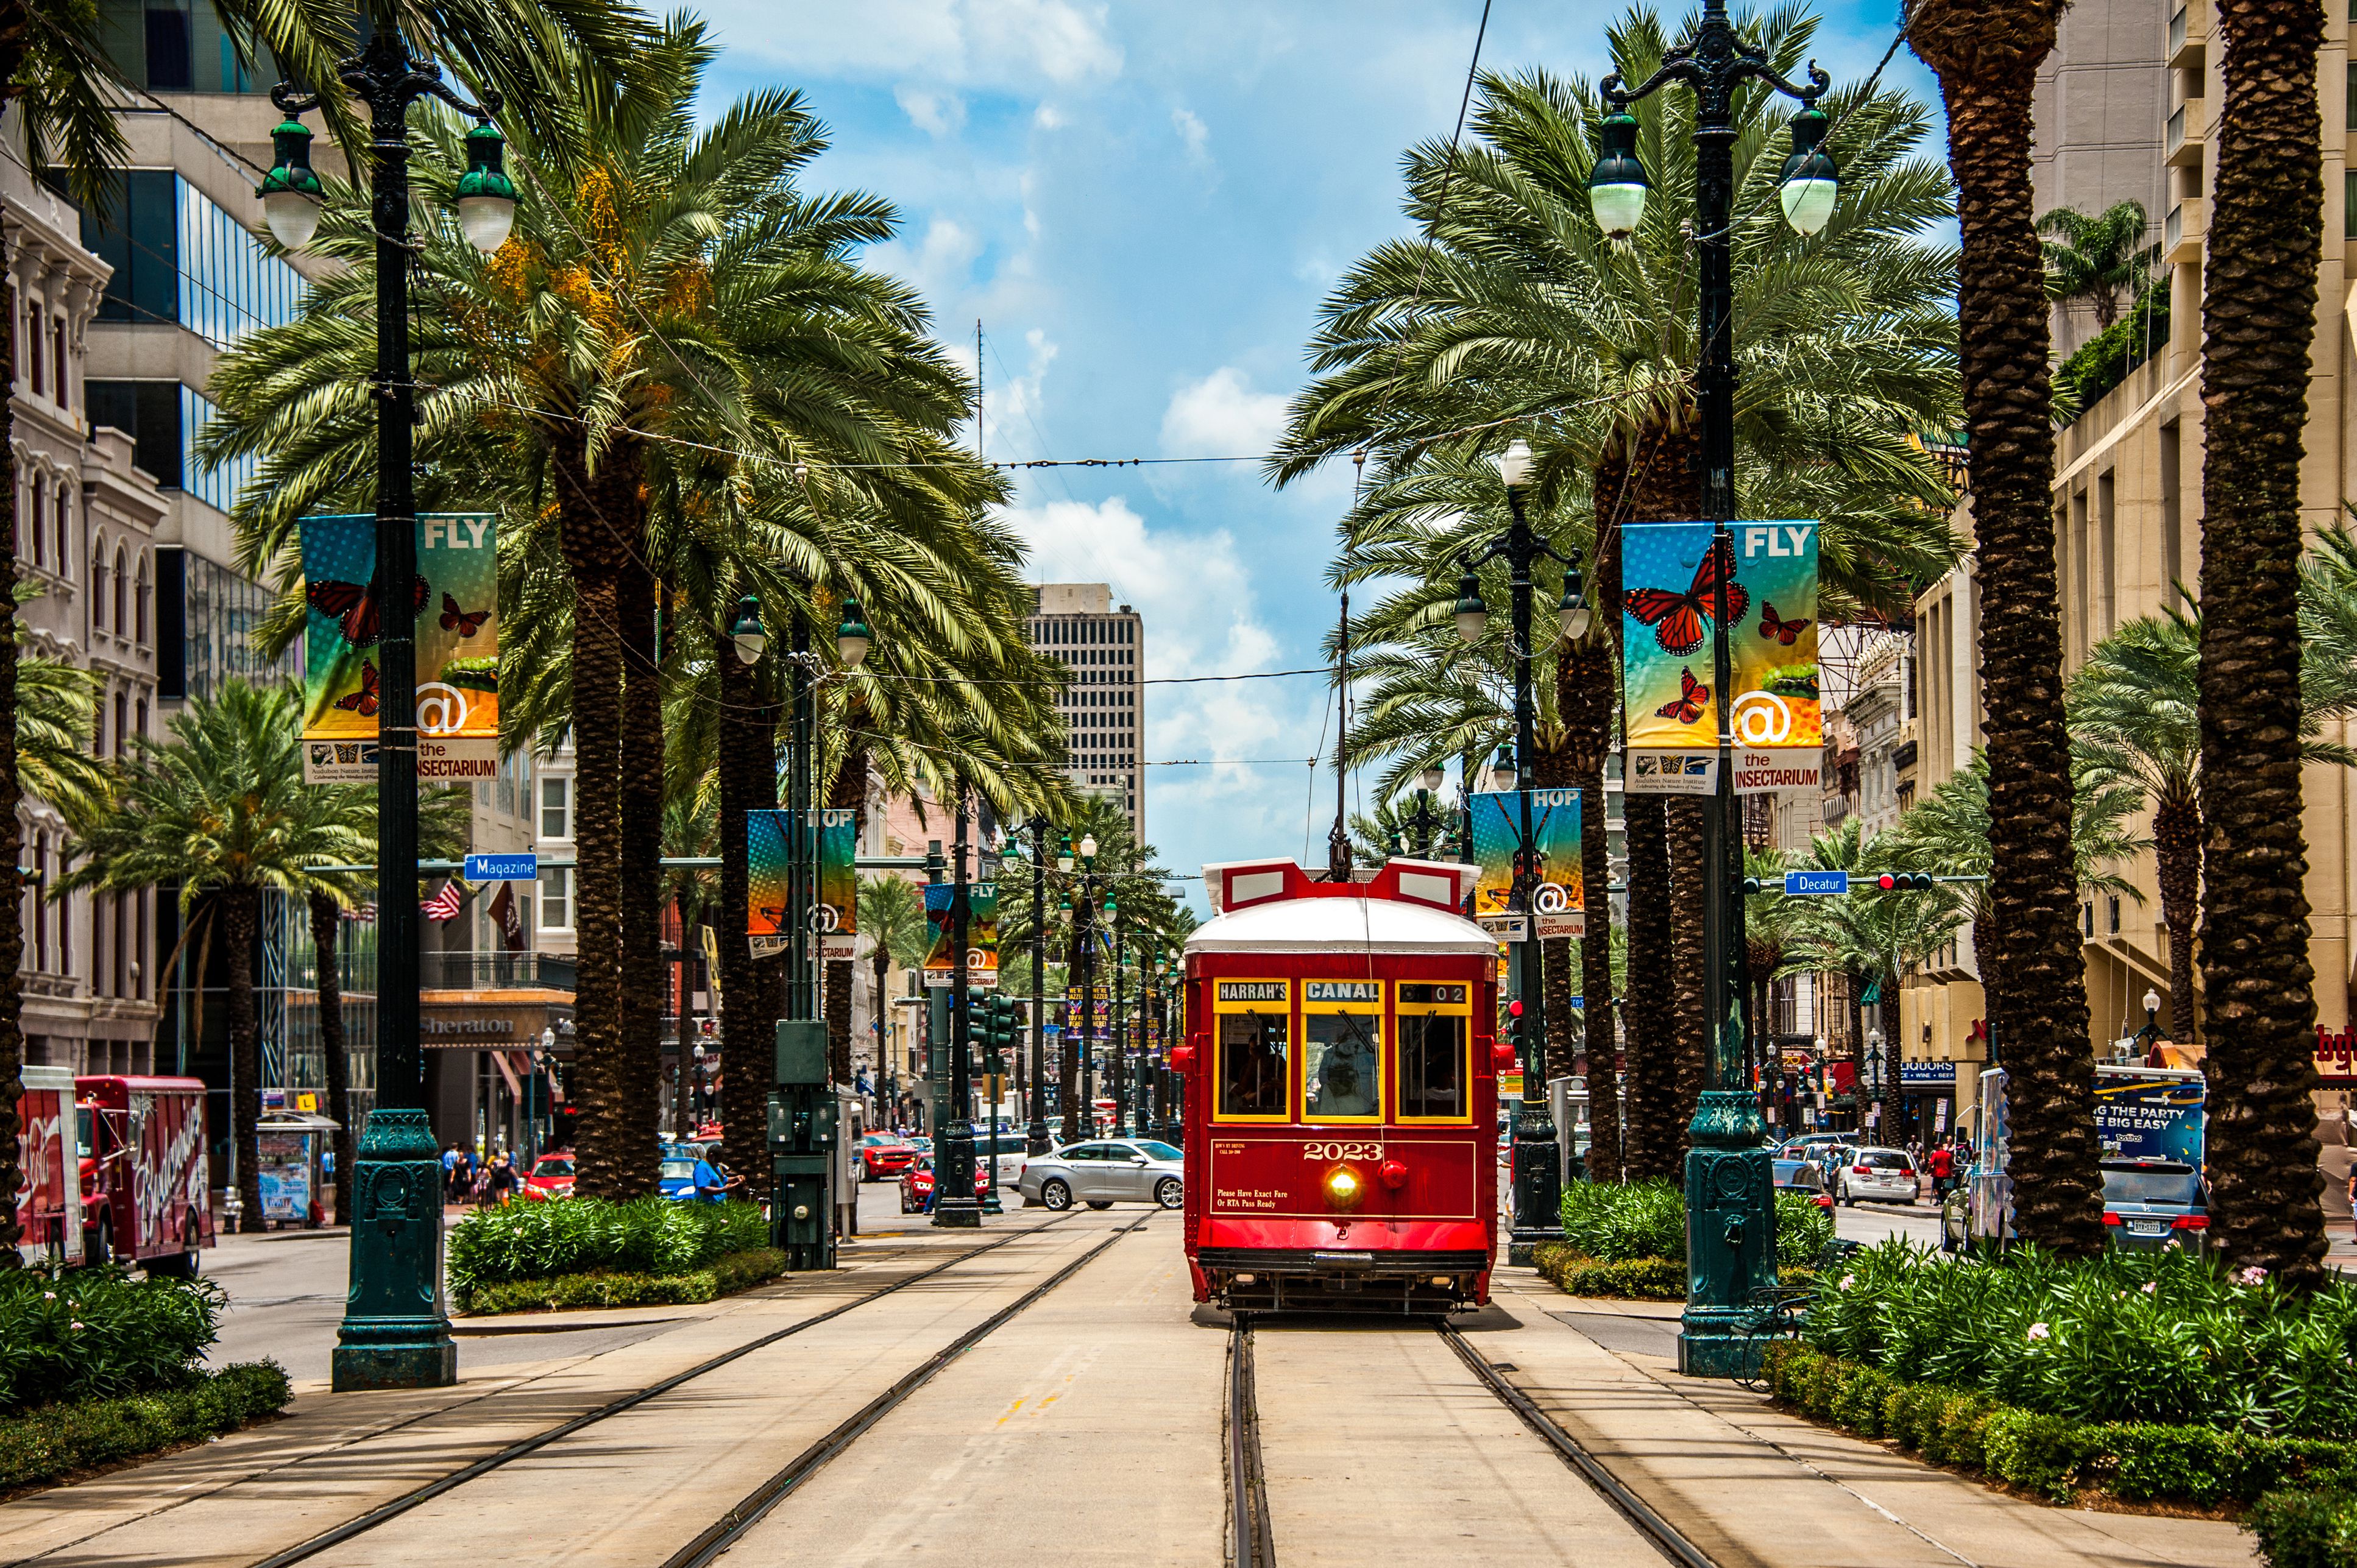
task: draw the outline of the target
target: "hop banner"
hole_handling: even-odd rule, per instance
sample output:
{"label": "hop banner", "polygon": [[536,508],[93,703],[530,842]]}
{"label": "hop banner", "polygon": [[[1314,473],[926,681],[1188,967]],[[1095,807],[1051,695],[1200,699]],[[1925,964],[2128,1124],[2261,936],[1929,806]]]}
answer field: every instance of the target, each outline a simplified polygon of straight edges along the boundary
{"label": "hop banner", "polygon": [[[998,939],[997,890],[995,883],[977,883],[967,886],[967,963],[969,990],[996,988],[998,978]],[[924,889],[930,946],[923,965],[924,983],[930,987],[952,986],[954,977],[953,914],[952,906],[955,888],[950,884],[929,885]]]}
{"label": "hop banner", "polygon": [[1716,789],[1718,694],[1712,691],[1714,619],[1719,585],[1725,583],[1730,656],[1736,793],[1758,793],[1816,788],[1823,739],[1818,697],[1817,522],[1788,520],[1731,524],[1732,547],[1713,547],[1713,525],[1701,521],[1630,525],[1623,529],[1624,695],[1628,722],[1626,787],[1632,792],[1707,794]]}
{"label": "hop banner", "polygon": [[[1576,789],[1530,790],[1533,851],[1538,879],[1533,899],[1538,937],[1544,940],[1584,935],[1584,889],[1581,854],[1581,795]],[[1509,919],[1521,832],[1521,791],[1478,794],[1471,797],[1472,854],[1480,873],[1474,893],[1476,916],[1491,925]]]}
{"label": "hop banner", "polygon": [[[839,960],[855,957],[856,938],[856,812],[849,809],[821,809],[808,813],[816,826],[805,834],[804,849],[812,855],[816,875],[815,899],[807,919],[822,959]],[[754,957],[766,957],[787,950],[791,930],[788,914],[793,813],[784,810],[764,810],[748,812],[748,934]]]}
{"label": "hop banner", "polygon": [[[495,519],[490,514],[428,514],[416,519],[418,573],[403,607],[396,593],[394,610],[414,618],[419,780],[484,780],[496,777],[499,757],[499,630]],[[307,598],[304,761],[306,783],[374,782],[377,774],[383,600],[376,576],[375,518],[371,515],[332,515],[302,519],[299,536]]]}

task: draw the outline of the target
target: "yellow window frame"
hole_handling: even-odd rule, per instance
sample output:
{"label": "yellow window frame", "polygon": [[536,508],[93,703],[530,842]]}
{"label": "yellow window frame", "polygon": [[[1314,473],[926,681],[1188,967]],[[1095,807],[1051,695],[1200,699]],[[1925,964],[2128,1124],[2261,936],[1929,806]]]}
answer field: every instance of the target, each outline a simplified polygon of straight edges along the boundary
{"label": "yellow window frame", "polygon": [[[1290,978],[1229,976],[1212,978],[1212,1076],[1210,1083],[1211,1121],[1225,1124],[1286,1124],[1293,1122],[1293,1096],[1300,1031],[1294,1005],[1295,983]],[[1275,1008],[1281,1008],[1286,1028],[1286,1061],[1284,1077],[1286,1104],[1277,1114],[1246,1114],[1225,1112],[1222,1108],[1226,1044],[1223,1020],[1230,1015],[1266,1015]],[[1265,997],[1229,1000],[1222,994],[1228,986],[1275,986],[1282,989],[1282,998]]]}
{"label": "yellow window frame", "polygon": [[[1391,1030],[1384,1004],[1386,985],[1382,980],[1338,980],[1314,979],[1302,982],[1301,1026],[1295,1071],[1302,1122],[1310,1125],[1354,1125],[1382,1123],[1384,1118]],[[1313,1016],[1344,1015],[1372,1019],[1376,1048],[1374,1109],[1371,1113],[1347,1116],[1326,1114],[1313,1118],[1309,1107],[1309,1021]],[[1349,987],[1356,995],[1317,997],[1311,993],[1320,987]]]}
{"label": "yellow window frame", "polygon": [[[1402,982],[1394,985],[1394,1032],[1390,1053],[1395,1123],[1402,1125],[1468,1125],[1473,1121],[1472,1085],[1472,1000],[1479,987],[1469,982]],[[1465,1109],[1461,1114],[1443,1116],[1411,1116],[1406,1113],[1407,1096],[1398,1076],[1405,1065],[1408,1019],[1446,1015],[1464,1020],[1459,1034],[1459,1099]],[[1409,993],[1420,989],[1446,989],[1464,997],[1462,1002],[1410,1000]]]}

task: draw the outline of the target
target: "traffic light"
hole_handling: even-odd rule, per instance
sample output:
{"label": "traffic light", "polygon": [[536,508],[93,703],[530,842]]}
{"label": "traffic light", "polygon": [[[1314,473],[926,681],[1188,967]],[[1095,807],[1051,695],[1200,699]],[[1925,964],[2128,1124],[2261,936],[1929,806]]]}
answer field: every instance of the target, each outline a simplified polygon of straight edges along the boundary
{"label": "traffic light", "polygon": [[985,1054],[981,1070],[986,1075],[1005,1075],[1008,1070],[1005,1054],[1015,1048],[1018,1032],[1018,1004],[1014,998],[993,994],[984,999],[981,1024],[981,1037]]}
{"label": "traffic light", "polygon": [[1519,998],[1509,1002],[1507,1008],[1507,1027],[1508,1038],[1519,1059],[1526,1059],[1527,1028],[1525,1022],[1523,1004]]}
{"label": "traffic light", "polygon": [[1898,872],[1883,872],[1877,877],[1877,886],[1883,891],[1909,890],[1930,890],[1934,885],[1934,878],[1928,874]]}

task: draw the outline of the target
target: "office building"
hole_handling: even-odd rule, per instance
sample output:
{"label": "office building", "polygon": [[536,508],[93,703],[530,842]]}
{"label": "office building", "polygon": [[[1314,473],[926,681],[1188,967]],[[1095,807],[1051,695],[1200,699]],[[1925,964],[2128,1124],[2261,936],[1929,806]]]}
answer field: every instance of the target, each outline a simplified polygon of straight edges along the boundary
{"label": "office building", "polygon": [[1080,790],[1111,800],[1123,810],[1141,843],[1146,839],[1143,780],[1143,620],[1130,605],[1114,606],[1108,584],[1045,584],[1038,588],[1038,607],[1029,626],[1032,645],[1062,663],[1070,673],[1058,703],[1068,737],[1069,775]]}

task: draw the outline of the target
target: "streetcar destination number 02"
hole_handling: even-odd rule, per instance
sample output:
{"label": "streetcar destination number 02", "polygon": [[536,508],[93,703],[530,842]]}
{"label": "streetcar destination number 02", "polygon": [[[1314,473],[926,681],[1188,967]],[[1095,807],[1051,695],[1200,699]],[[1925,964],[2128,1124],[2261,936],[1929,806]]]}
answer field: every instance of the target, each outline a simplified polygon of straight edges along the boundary
{"label": "streetcar destination number 02", "polygon": [[1373,1160],[1382,1158],[1383,1145],[1379,1142],[1334,1142],[1304,1144],[1303,1149],[1304,1159],[1315,1161],[1330,1160]]}

